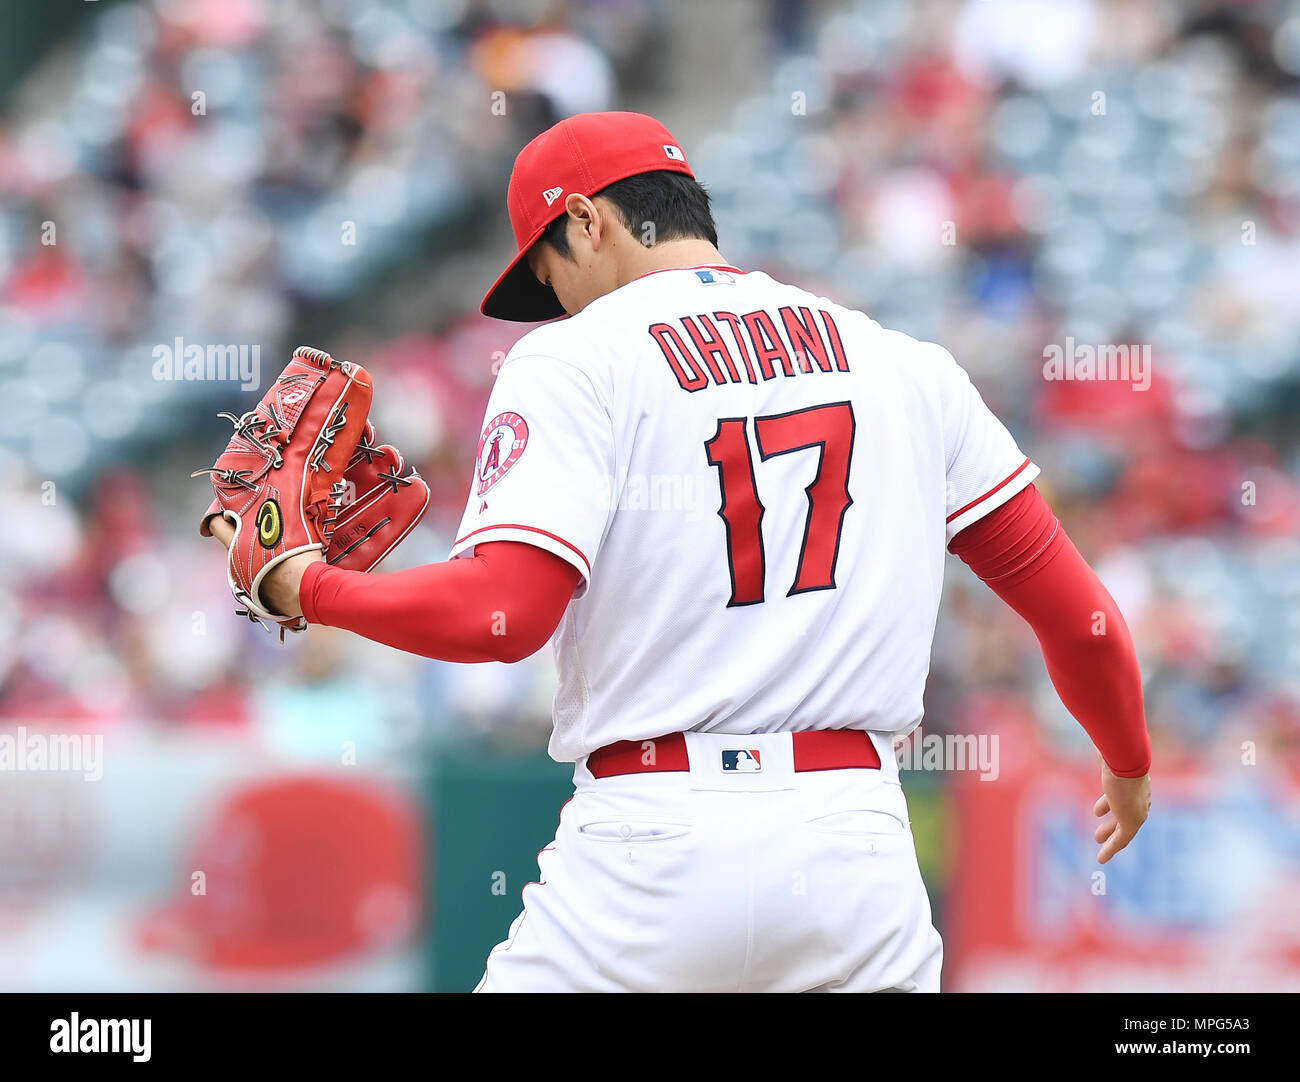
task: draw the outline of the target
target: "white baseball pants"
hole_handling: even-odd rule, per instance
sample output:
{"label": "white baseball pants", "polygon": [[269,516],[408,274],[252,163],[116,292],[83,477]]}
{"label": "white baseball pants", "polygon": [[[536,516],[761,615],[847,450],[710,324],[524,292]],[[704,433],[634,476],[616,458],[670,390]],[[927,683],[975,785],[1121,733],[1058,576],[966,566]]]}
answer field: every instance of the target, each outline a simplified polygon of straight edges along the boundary
{"label": "white baseball pants", "polygon": [[[595,779],[580,761],[575,767],[575,794],[563,807],[555,841],[538,855],[541,881],[524,887],[523,911],[488,958],[477,992],[661,992],[938,991],[943,948],[920,874],[890,736],[872,734],[883,768],[794,772],[790,734],[736,736],[687,733],[690,772],[633,774]],[[722,751],[758,748],[761,771],[723,773]]]}

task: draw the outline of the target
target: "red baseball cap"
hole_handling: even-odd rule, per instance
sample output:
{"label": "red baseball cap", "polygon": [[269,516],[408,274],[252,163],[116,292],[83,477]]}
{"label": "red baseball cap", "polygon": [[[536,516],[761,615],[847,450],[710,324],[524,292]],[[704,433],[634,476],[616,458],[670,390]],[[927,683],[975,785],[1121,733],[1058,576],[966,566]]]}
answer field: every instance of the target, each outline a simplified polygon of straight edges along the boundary
{"label": "red baseball cap", "polygon": [[409,941],[423,910],[423,842],[418,810],[404,795],[367,780],[321,775],[292,775],[254,782],[233,792],[196,838],[184,867],[205,871],[206,894],[194,895],[188,890],[140,918],[135,927],[135,944],[145,950],[183,957],[211,970],[273,972],[331,963]]}
{"label": "red baseball cap", "polygon": [[573,193],[590,197],[614,182],[642,173],[669,169],[693,177],[683,152],[669,131],[654,118],[640,113],[615,112],[577,114],[558,123],[531,140],[517,156],[508,186],[508,210],[519,252],[482,300],[481,311],[487,316],[519,322],[540,322],[566,314],[554,291],[538,282],[526,263],[526,254],[550,224],[565,212],[564,198]]}

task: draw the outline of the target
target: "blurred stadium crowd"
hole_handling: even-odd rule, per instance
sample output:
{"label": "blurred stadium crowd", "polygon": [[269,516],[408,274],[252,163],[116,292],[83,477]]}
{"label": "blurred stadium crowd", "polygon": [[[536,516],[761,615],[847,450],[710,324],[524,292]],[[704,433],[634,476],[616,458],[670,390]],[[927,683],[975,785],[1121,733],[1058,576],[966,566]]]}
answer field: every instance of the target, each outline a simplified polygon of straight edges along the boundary
{"label": "blurred stadium crowd", "polygon": [[[786,2],[761,5],[770,62],[736,106],[674,101],[666,88],[661,2],[585,0],[510,22],[492,3],[297,4],[169,0],[110,7],[12,102],[0,133],[0,488],[17,528],[0,533],[0,717],[95,726],[237,726],[292,755],[333,754],[361,717],[394,754],[418,740],[472,734],[541,747],[549,725],[550,657],[510,666],[459,667],[407,657],[318,628],[281,648],[258,629],[233,623],[215,549],[193,529],[206,497],[188,471],[207,464],[227,436],[212,414],[258,397],[233,383],[154,380],[152,349],[174,341],[259,345],[264,385],[300,340],[364,362],[378,376],[377,423],[431,482],[435,510],[396,558],[402,565],[443,558],[459,519],[493,365],[525,329],[480,318],[474,275],[444,292],[436,309],[391,307],[392,296],[487,247],[504,254],[504,183],[514,151],[554,117],[663,95],[670,129],[684,112],[711,135],[685,148],[716,201],[723,253],[737,265],[797,281],[900,329],[947,345],[1043,470],[1040,487],[1119,600],[1139,644],[1156,759],[1246,737],[1300,756],[1300,92],[1300,5],[1142,0]],[[1055,701],[1030,634],[956,563],[933,657],[927,727],[973,732],[1034,715],[1061,748],[1089,755],[1085,739]],[[1150,347],[1151,382],[1045,380],[1044,347],[1072,342]]]}

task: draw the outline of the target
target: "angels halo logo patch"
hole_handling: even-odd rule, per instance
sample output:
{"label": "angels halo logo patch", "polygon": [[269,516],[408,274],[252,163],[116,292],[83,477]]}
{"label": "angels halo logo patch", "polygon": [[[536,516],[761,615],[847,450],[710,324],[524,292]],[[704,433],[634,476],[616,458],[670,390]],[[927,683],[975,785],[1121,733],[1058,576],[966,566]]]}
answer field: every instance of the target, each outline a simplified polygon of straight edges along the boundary
{"label": "angels halo logo patch", "polygon": [[481,496],[497,483],[518,460],[526,448],[528,437],[528,424],[519,414],[507,411],[498,415],[487,423],[480,439],[476,463],[476,495]]}

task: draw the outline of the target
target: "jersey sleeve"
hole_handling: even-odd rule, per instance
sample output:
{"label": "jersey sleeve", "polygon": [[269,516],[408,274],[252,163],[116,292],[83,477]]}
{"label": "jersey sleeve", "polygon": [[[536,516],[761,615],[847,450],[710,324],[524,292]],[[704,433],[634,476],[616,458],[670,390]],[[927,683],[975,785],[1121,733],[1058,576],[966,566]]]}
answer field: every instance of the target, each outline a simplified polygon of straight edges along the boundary
{"label": "jersey sleeve", "polygon": [[1041,471],[1019,448],[1011,434],[986,405],[964,369],[942,347],[930,346],[941,351],[943,418],[946,461],[946,541],[950,542],[959,532],[1006,502],[1034,481]]}
{"label": "jersey sleeve", "polygon": [[548,355],[528,354],[507,357],[491,393],[478,448],[466,507],[450,557],[471,556],[477,544],[504,540],[524,542],[549,551],[574,566],[582,577],[574,597],[584,594],[609,518],[610,502],[601,496],[610,490],[615,455],[611,414],[591,378],[579,366]]}

